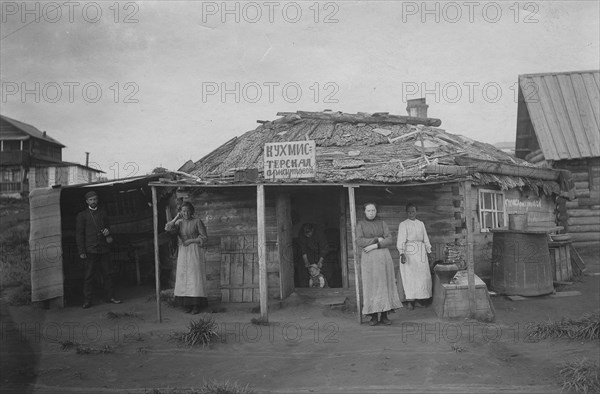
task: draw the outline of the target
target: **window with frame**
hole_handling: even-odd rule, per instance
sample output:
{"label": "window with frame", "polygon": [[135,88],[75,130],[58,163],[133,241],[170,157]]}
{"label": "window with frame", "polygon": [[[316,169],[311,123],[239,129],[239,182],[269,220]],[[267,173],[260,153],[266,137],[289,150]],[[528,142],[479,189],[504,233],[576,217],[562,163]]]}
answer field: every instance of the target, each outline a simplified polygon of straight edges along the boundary
{"label": "window with frame", "polygon": [[482,232],[487,232],[491,229],[495,228],[504,227],[506,222],[506,214],[504,205],[505,197],[504,192],[500,191],[480,189],[479,192],[479,217]]}

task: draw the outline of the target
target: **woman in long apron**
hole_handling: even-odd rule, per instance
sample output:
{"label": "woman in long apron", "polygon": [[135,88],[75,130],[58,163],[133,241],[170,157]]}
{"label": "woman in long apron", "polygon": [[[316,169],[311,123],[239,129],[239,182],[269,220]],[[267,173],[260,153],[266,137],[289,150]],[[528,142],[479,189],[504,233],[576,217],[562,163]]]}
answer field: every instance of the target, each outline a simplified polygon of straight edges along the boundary
{"label": "woman in long apron", "polygon": [[431,245],[423,222],[417,219],[416,220],[417,208],[415,204],[409,203],[406,207],[408,218],[399,224],[397,240],[397,247],[400,254],[400,271],[406,300],[410,310],[414,309],[415,301],[429,299],[432,295],[432,283],[428,256],[431,252]]}
{"label": "woman in long apron", "polygon": [[356,229],[356,237],[357,245],[361,251],[361,258],[360,262],[363,291],[363,314],[371,316],[370,325],[374,326],[380,324],[390,325],[391,322],[388,317],[388,312],[402,307],[399,297],[395,279],[393,262],[388,247],[393,245],[393,237],[386,223],[376,217],[378,209],[374,203],[366,203],[364,207],[365,219],[358,222]]}
{"label": "woman in long apron", "polygon": [[170,232],[178,235],[178,253],[174,294],[182,305],[187,313],[198,314],[202,307],[207,306],[206,279],[206,266],[202,249],[207,239],[207,235],[205,226],[199,218],[193,218],[194,210],[192,203],[186,202],[181,205],[181,211],[173,220],[166,223],[165,229]]}

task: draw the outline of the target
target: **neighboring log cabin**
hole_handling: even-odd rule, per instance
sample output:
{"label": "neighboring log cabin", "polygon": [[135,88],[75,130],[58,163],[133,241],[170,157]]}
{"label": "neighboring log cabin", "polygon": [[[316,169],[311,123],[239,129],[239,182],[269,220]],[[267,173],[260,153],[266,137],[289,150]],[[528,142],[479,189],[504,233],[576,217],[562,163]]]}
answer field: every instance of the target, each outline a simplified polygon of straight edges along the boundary
{"label": "neighboring log cabin", "polygon": [[[556,231],[555,201],[558,196],[567,194],[568,173],[540,168],[507,154],[492,146],[440,129],[441,120],[426,117],[426,103],[419,100],[415,104],[417,116],[399,116],[386,113],[296,112],[278,113],[279,119],[259,122],[261,126],[227,142],[196,162],[187,162],[181,169],[199,179],[195,181],[166,181],[150,183],[153,188],[176,188],[180,197],[193,203],[197,214],[206,224],[209,240],[206,252],[209,298],[232,302],[261,302],[261,310],[266,298],[282,300],[298,288],[308,286],[295,278],[295,266],[298,262],[295,239],[303,222],[314,223],[318,231],[326,234],[330,248],[325,264],[330,264],[329,281],[332,287],[355,288],[360,286],[354,259],[353,231],[356,221],[363,218],[363,203],[376,202],[379,206],[378,215],[385,220],[395,236],[400,221],[406,218],[405,205],[414,201],[418,207],[418,218],[424,222],[432,244],[435,260],[443,260],[452,255],[483,277],[489,276],[491,269],[492,235],[488,229],[507,226],[508,213],[528,213],[530,227]],[[302,178],[284,178],[287,162],[275,163],[264,158],[265,144],[279,143],[283,146],[294,143],[314,144],[314,169],[302,168]],[[396,266],[398,259],[398,250],[390,247]]]}
{"label": "neighboring log cabin", "polygon": [[516,140],[516,156],[529,161],[540,167],[569,170],[572,174],[575,185],[575,199],[571,201],[560,201],[559,222],[572,237],[575,245],[600,245],[600,70],[519,75],[519,95]]}

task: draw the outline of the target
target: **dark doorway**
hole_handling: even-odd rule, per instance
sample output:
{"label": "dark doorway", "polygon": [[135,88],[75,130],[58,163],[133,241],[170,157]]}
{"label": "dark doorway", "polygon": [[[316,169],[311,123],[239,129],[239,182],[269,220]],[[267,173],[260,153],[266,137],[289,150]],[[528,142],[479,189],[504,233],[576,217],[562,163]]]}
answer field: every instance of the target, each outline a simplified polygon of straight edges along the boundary
{"label": "dark doorway", "polygon": [[[339,194],[338,190],[331,188],[316,188],[309,191],[301,191],[293,193],[291,197],[292,215],[292,234],[294,242],[294,281],[295,287],[309,287],[310,276],[305,264],[302,254],[303,246],[306,247],[303,224],[312,224],[314,240],[310,244],[314,251],[310,263],[316,262],[321,255],[324,259],[321,272],[327,281],[327,287],[334,288],[342,288],[342,274],[340,252],[340,217]],[[321,250],[321,243],[326,243],[326,250]]]}

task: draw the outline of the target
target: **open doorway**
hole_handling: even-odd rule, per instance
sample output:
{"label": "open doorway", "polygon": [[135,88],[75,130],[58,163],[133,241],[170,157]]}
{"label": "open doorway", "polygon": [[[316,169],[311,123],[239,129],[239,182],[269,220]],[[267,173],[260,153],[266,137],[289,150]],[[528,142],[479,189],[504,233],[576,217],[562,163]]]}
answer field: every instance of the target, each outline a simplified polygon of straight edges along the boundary
{"label": "open doorway", "polygon": [[329,288],[342,288],[342,269],[340,235],[340,199],[337,190],[329,188],[312,188],[307,191],[299,191],[291,195],[292,219],[292,230],[294,257],[294,283],[295,287],[305,288],[309,287],[311,275],[305,265],[303,254],[308,250],[308,258],[310,265],[315,263],[323,257],[321,272]]}

